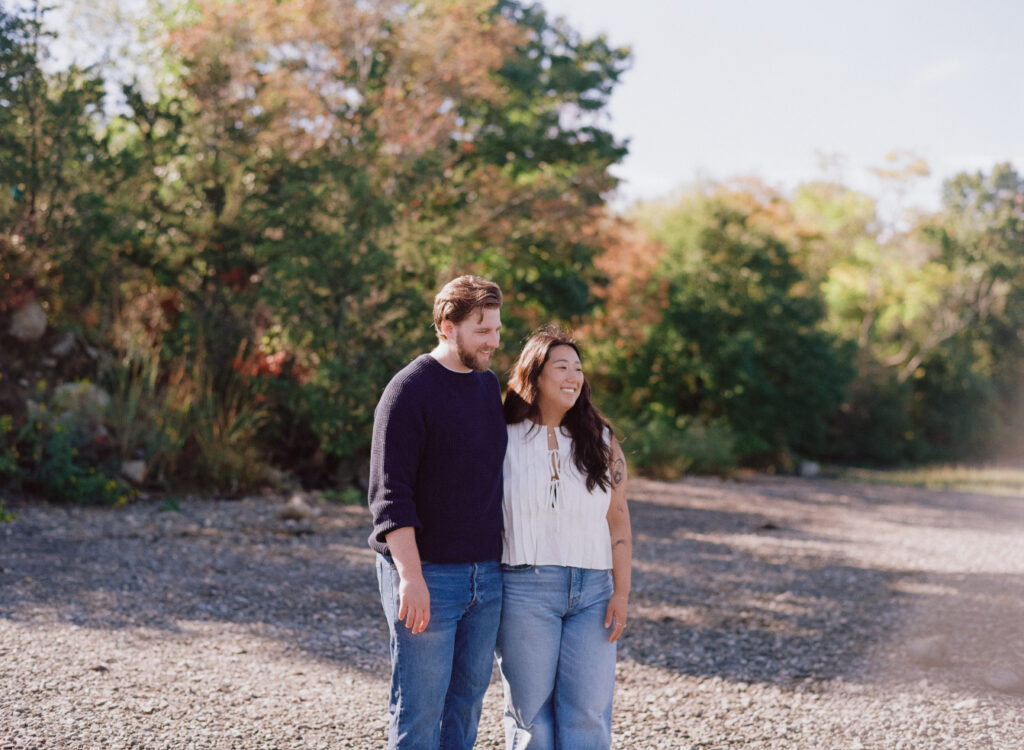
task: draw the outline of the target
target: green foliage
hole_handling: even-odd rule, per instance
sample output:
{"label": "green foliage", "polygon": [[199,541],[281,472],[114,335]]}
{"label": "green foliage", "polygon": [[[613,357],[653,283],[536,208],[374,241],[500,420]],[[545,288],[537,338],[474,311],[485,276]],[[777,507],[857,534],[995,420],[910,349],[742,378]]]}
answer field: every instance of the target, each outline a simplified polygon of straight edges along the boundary
{"label": "green foliage", "polygon": [[199,1],[168,30],[164,71],[170,77],[152,97],[128,85],[122,115],[105,115],[102,79],[76,70],[47,78],[39,64],[45,53],[42,13],[4,16],[3,84],[11,95],[0,150],[15,179],[18,198],[1,205],[0,220],[20,228],[18,244],[3,248],[13,281],[46,300],[54,322],[75,329],[91,347],[116,351],[119,364],[77,373],[102,378],[113,395],[110,417],[120,458],[145,458],[150,479],[180,477],[228,488],[246,483],[263,456],[298,470],[348,467],[368,450],[373,405],[392,372],[434,342],[429,322],[430,300],[440,283],[463,271],[486,274],[509,288],[505,326],[514,340],[542,319],[578,317],[590,309],[603,196],[615,183],[607,169],[626,152],[599,123],[599,114],[628,61],[628,53],[549,22],[540,7],[508,2],[480,6],[419,3],[414,7],[354,7],[339,17],[335,4],[311,2],[300,19],[289,5],[259,0],[253,8]]}
{"label": "green foliage", "polygon": [[908,232],[882,241],[865,228],[854,241],[851,251],[832,260],[825,287],[831,329],[858,347],[858,378],[842,414],[833,421],[832,456],[885,464],[1005,455],[1021,425],[1020,384],[1024,358],[1024,299],[1017,291],[1024,282],[1024,220],[1021,210],[1024,182],[1009,165],[999,165],[989,174],[959,175],[945,184],[943,211],[922,220]]}
{"label": "green foliage", "polygon": [[991,435],[996,444],[1011,440],[1023,425],[1018,407],[1024,394],[1021,375],[1024,370],[1024,178],[1010,164],[999,164],[988,173],[960,174],[944,185],[943,211],[924,227],[923,234],[939,244],[941,260],[967,282],[972,324],[958,337],[956,359],[968,361],[972,375],[990,382],[997,410],[1003,414],[1002,425]]}
{"label": "green foliage", "polygon": [[355,487],[348,487],[338,490],[329,489],[321,491],[324,499],[330,502],[348,506],[362,505],[366,500],[366,493]]}
{"label": "green foliage", "polygon": [[169,497],[162,502],[158,508],[158,512],[173,512],[177,513],[181,512],[180,499],[176,497]]}
{"label": "green foliage", "polygon": [[[6,183],[0,194],[0,319],[33,298],[45,306],[50,332],[73,332],[77,354],[55,365],[40,362],[56,334],[32,347],[15,341],[0,324],[0,347],[17,355],[3,373],[0,478],[73,502],[118,501],[125,490],[113,477],[119,461],[142,458],[152,482],[187,481],[232,492],[259,483],[269,462],[324,484],[350,488],[367,456],[375,402],[391,374],[434,343],[429,304],[439,285],[463,272],[497,279],[506,293],[501,371],[534,326],[555,319],[583,328],[595,394],[622,429],[634,466],[670,477],[693,471],[727,473],[738,463],[785,466],[793,454],[883,464],[978,455],[1016,442],[1024,412],[1024,181],[1009,164],[947,182],[942,210],[902,231],[881,225],[873,199],[839,185],[811,183],[787,197],[752,183],[638,210],[629,222],[610,222],[604,201],[617,182],[610,170],[627,151],[603,126],[603,110],[630,62],[629,52],[550,20],[541,5],[514,1],[363,3],[194,0],[166,31],[159,79],[123,89],[124,106],[112,115],[100,71],[46,72],[45,9],[0,12],[0,152]],[[100,421],[110,429],[109,444],[94,445],[83,428],[25,412],[26,387],[44,372],[59,382],[87,378],[104,384],[112,399]]]}
{"label": "green foliage", "polygon": [[19,475],[19,463],[20,455],[13,445],[14,419],[13,415],[0,415],[0,436],[3,440],[3,449],[0,453],[0,478],[9,481]]}
{"label": "green foliage", "polygon": [[665,252],[653,275],[666,291],[662,311],[635,347],[614,352],[608,389],[620,395],[612,409],[616,414],[647,414],[657,407],[670,422],[683,417],[726,427],[735,440],[735,455],[748,460],[767,454],[785,454],[794,450],[811,456],[823,451],[827,417],[839,407],[852,372],[849,350],[820,328],[826,312],[822,300],[808,289],[787,245],[759,226],[748,209],[731,203],[727,196],[688,201],[667,210],[650,230],[664,243]]}
{"label": "green foliage", "polygon": [[184,383],[181,369],[161,371],[159,359],[155,355],[145,358],[126,359],[111,365],[106,379],[110,388],[111,398],[107,413],[107,422],[111,429],[121,460],[141,459],[145,461],[148,477],[155,479],[161,479],[175,474],[180,456],[187,442],[191,400],[188,385]]}
{"label": "green foliage", "polygon": [[6,510],[5,507],[6,502],[4,498],[0,498],[0,523],[13,522],[19,519],[19,514]]}
{"label": "green foliage", "polygon": [[891,465],[921,460],[928,452],[922,433],[916,429],[909,406],[914,400],[913,383],[899,381],[894,373],[872,364],[861,368],[839,413],[831,416],[826,458],[852,463],[866,463],[870,465]]}
{"label": "green foliage", "polygon": [[0,478],[15,487],[24,489],[56,502],[87,504],[122,505],[126,503],[137,493],[115,476],[116,466],[106,451],[107,441],[99,434],[91,434],[83,429],[82,423],[58,414],[42,405],[19,425],[9,416],[0,417]]}
{"label": "green foliage", "polygon": [[215,389],[212,378],[208,376],[190,410],[189,432],[195,448],[192,479],[211,484],[214,488],[236,492],[257,484],[262,480],[263,461],[257,437],[267,418],[266,412],[256,397],[241,383],[233,380],[226,383],[223,390]]}
{"label": "green foliage", "polygon": [[51,325],[97,301],[104,306],[116,303],[118,273],[117,254],[108,243],[118,240],[123,230],[108,199],[123,176],[113,158],[100,120],[105,93],[102,78],[74,67],[54,75],[45,75],[42,68],[50,38],[43,25],[44,10],[37,3],[29,14],[9,15],[0,9],[0,115],[0,161],[3,165],[4,189],[0,194],[0,251],[4,256],[4,273],[0,278],[0,294],[32,289],[50,304]]}
{"label": "green foliage", "polygon": [[698,419],[678,417],[672,421],[657,409],[651,409],[653,413],[643,423],[622,419],[616,420],[618,431],[622,436],[623,449],[632,469],[648,476],[665,479],[676,479],[688,474],[715,474],[721,476],[729,476],[737,466],[736,439],[729,427],[722,422],[708,424]]}

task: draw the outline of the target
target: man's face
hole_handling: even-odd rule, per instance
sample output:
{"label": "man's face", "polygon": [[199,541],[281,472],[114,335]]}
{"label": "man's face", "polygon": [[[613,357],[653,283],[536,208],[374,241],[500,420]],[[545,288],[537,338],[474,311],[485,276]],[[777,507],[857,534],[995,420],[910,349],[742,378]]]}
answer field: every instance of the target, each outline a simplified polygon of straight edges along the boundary
{"label": "man's face", "polygon": [[500,310],[496,308],[485,308],[478,312],[474,312],[460,323],[452,324],[454,334],[449,338],[454,340],[457,355],[461,363],[470,369],[483,372],[489,370],[494,352],[499,345],[501,324],[500,317]]}

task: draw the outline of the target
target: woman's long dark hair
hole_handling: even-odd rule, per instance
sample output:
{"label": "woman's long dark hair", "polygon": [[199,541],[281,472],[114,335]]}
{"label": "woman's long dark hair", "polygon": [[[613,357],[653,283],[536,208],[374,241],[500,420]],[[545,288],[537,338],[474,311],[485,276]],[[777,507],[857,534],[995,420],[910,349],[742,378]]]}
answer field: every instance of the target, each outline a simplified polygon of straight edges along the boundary
{"label": "woman's long dark hair", "polygon": [[[554,326],[543,326],[529,339],[512,367],[504,402],[506,424],[517,424],[529,418],[539,425],[540,419],[538,380],[553,348],[562,345],[572,347],[582,359],[578,344],[568,333]],[[610,487],[609,469],[610,447],[604,440],[604,428],[611,429],[610,425],[592,402],[589,382],[584,378],[579,397],[562,419],[561,426],[567,430],[572,440],[572,459],[580,473],[586,476],[587,491],[592,492],[596,486],[603,491]]]}

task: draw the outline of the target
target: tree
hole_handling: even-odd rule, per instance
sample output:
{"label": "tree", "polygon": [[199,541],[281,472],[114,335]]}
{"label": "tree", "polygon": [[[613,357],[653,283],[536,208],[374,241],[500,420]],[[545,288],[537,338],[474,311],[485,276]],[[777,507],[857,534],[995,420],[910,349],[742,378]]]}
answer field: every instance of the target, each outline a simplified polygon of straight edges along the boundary
{"label": "tree", "polygon": [[5,272],[0,282],[4,300],[20,299],[26,294],[41,298],[47,305],[51,326],[67,322],[98,301],[106,308],[117,307],[116,264],[95,248],[124,230],[111,199],[124,175],[121,164],[112,158],[102,119],[104,89],[102,80],[90,72],[73,67],[48,77],[43,70],[51,37],[43,25],[45,9],[36,2],[26,14],[9,14],[0,9],[0,145],[0,160],[4,165],[5,190],[0,198],[0,242]]}
{"label": "tree", "polygon": [[958,414],[974,417],[965,425],[955,421],[942,429],[933,429],[937,441],[956,450],[961,445],[974,455],[1020,458],[1019,442],[1015,438],[1024,422],[1024,311],[1024,180],[1009,164],[999,164],[988,173],[960,174],[943,184],[943,210],[922,228],[922,234],[938,245],[937,258],[961,280],[963,317],[969,322],[926,370],[931,390],[937,392],[936,398],[922,399],[943,414],[951,414],[949,393],[975,394],[970,409],[961,409]]}
{"label": "tree", "polygon": [[[648,413],[673,422],[687,416],[708,424],[723,421],[736,437],[736,450],[748,459],[767,454],[787,454],[792,450],[813,455],[825,451],[825,418],[839,407],[850,375],[849,352],[821,329],[825,313],[823,300],[806,282],[788,245],[771,232],[768,224],[775,208],[744,191],[722,192],[707,196],[693,196],[646,217],[649,232],[665,247],[651,281],[665,287],[656,321],[646,326],[645,338],[620,353],[609,368],[624,397],[618,412]],[[611,313],[627,319],[641,312],[631,308]]]}
{"label": "tree", "polygon": [[[592,121],[626,62],[626,53],[547,24],[540,9],[486,2],[353,3],[324,0],[240,4],[206,0],[168,38],[173,67],[182,70],[177,91],[154,107],[135,99],[131,141],[150,149],[160,134],[173,133],[152,156],[161,179],[141,188],[147,231],[141,243],[163,286],[177,294],[175,323],[164,344],[182,353],[202,342],[205,363],[228,378],[241,371],[271,401],[273,444],[290,461],[302,455],[327,466],[367,450],[373,404],[391,371],[430,343],[429,302],[440,283],[461,272],[488,274],[510,291],[506,322],[515,333],[544,318],[579,316],[590,308],[591,257],[598,251],[604,192],[614,185],[606,170],[625,150]],[[525,117],[548,129],[543,136],[520,126]],[[533,146],[551,139],[559,144],[538,154]]]}

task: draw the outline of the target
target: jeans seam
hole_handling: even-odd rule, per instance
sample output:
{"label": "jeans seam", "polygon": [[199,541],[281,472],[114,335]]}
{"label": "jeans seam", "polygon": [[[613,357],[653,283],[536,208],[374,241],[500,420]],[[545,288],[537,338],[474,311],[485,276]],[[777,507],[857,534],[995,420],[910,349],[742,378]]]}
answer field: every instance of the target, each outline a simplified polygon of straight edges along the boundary
{"label": "jeans seam", "polygon": [[467,606],[466,611],[470,610],[477,603],[478,591],[478,583],[479,567],[477,563],[473,563],[471,578],[471,595]]}

